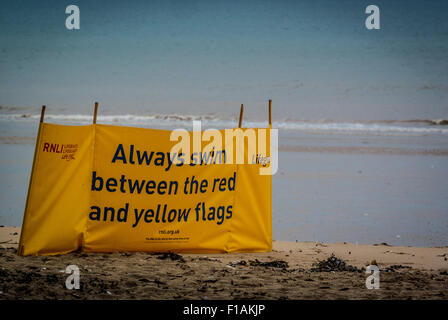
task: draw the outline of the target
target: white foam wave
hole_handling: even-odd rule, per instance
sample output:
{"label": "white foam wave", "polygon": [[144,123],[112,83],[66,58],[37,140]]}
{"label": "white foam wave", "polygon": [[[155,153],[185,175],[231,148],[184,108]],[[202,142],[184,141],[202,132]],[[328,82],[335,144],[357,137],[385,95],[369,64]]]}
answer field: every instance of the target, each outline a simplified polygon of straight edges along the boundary
{"label": "white foam wave", "polygon": [[[436,120],[407,120],[401,121],[391,120],[359,122],[341,122],[326,120],[327,121],[291,120],[274,122],[272,127],[286,130],[293,130],[311,132],[364,133],[381,134],[381,133],[438,134],[448,134],[448,128],[445,127],[446,120],[440,119]],[[158,127],[165,126],[190,128],[193,120],[201,120],[204,127],[225,128],[234,128],[237,123],[237,119],[225,119],[214,117],[208,115],[204,116],[173,114],[138,115],[134,114],[125,114],[123,115],[99,115],[97,119],[97,123],[126,125],[135,125],[147,127],[155,126]],[[92,115],[78,114],[45,114],[45,121],[55,123],[88,124],[92,122]],[[0,121],[38,121],[41,115],[35,114],[0,114]],[[259,121],[244,121],[245,127],[266,127],[267,123]]]}

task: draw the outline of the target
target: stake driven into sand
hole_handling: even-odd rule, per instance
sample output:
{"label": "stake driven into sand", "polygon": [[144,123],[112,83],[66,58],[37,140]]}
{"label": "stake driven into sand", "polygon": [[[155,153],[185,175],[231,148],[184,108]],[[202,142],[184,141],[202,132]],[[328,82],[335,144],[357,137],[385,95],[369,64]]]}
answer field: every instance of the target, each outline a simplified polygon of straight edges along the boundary
{"label": "stake driven into sand", "polygon": [[[93,124],[84,126],[68,126],[43,123],[43,113],[39,129],[18,253],[22,255],[53,254],[64,253],[80,249],[87,252],[126,251],[238,252],[252,252],[272,250],[272,175],[260,175],[260,168],[265,168],[269,163],[258,161],[270,157],[270,145],[271,117],[269,113],[269,129],[237,129],[236,143],[224,143],[223,147],[205,151],[210,142],[200,141],[202,151],[190,153],[185,150],[172,153],[171,131],[95,124],[98,104],[96,102]],[[237,147],[240,136],[245,142],[245,131],[255,132],[257,153],[251,156],[251,148],[243,148],[244,159],[255,159],[242,164],[237,164],[238,153],[242,149]],[[196,150],[193,145],[194,132],[187,132],[190,150]],[[227,138],[224,130],[216,131]],[[261,141],[267,145],[260,149]],[[242,105],[239,126],[242,122]],[[259,139],[266,135],[266,142]]]}

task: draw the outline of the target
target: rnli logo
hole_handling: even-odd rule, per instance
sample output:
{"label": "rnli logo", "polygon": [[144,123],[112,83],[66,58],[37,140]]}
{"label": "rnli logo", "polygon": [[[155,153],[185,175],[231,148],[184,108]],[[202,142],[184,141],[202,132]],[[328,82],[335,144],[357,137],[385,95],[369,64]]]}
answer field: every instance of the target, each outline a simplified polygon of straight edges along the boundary
{"label": "rnli logo", "polygon": [[43,148],[43,152],[55,153],[61,155],[61,159],[66,160],[66,161],[75,160],[75,156],[77,151],[78,151],[78,144],[57,144],[53,143],[45,142]]}

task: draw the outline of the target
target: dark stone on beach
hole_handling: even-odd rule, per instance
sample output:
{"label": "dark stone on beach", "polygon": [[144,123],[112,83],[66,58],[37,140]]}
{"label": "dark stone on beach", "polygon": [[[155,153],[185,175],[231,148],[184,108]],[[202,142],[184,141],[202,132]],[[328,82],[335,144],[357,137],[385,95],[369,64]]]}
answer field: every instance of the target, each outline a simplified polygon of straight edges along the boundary
{"label": "dark stone on beach", "polygon": [[251,266],[256,266],[269,267],[285,269],[288,268],[288,263],[285,261],[281,260],[277,260],[266,262],[262,262],[257,259],[249,261],[249,262]]}
{"label": "dark stone on beach", "polygon": [[333,254],[326,260],[324,260],[316,262],[311,269],[312,272],[326,272],[339,271],[358,272],[360,271],[357,267],[345,264],[347,263]]}
{"label": "dark stone on beach", "polygon": [[185,262],[185,260],[181,255],[169,252],[170,253],[158,253],[154,254],[159,256],[157,258],[162,260],[169,259],[173,261],[176,261]]}
{"label": "dark stone on beach", "polygon": [[241,261],[232,262],[227,265],[233,267],[238,266],[246,266],[247,264],[248,263],[244,260],[239,260]]}
{"label": "dark stone on beach", "polygon": [[129,257],[133,255],[133,253],[125,252],[121,254],[123,255],[121,256]]}
{"label": "dark stone on beach", "polygon": [[392,265],[388,267],[383,270],[383,271],[390,272],[395,272],[396,270],[403,269],[411,269],[411,267],[410,266],[396,265]]}
{"label": "dark stone on beach", "polygon": [[392,246],[388,244],[389,243],[384,242],[379,244],[374,244],[374,246]]}

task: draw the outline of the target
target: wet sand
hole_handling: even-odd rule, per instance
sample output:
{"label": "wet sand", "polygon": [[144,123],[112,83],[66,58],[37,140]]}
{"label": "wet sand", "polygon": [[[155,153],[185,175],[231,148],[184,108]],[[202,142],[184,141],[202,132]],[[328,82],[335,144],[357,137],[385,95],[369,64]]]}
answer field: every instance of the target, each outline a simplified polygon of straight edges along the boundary
{"label": "wet sand", "polygon": [[[15,227],[0,227],[0,299],[448,299],[448,247],[421,248],[417,247],[396,247],[385,244],[371,245],[358,245],[346,243],[329,244],[310,242],[294,242],[274,241],[274,251],[265,253],[212,254],[208,255],[190,254],[134,253],[106,253],[88,254],[79,252],[56,256],[41,256],[19,257],[16,252],[20,229]],[[369,290],[364,286],[367,275],[364,268],[375,259],[380,271],[380,290]],[[65,280],[68,274],[64,273],[66,267],[73,264],[79,266],[81,289],[69,290],[65,288]],[[329,268],[333,271],[324,271],[323,262],[318,269],[315,262],[327,260],[333,253],[337,262],[345,261],[345,268]]]}

